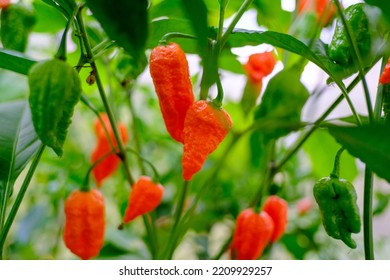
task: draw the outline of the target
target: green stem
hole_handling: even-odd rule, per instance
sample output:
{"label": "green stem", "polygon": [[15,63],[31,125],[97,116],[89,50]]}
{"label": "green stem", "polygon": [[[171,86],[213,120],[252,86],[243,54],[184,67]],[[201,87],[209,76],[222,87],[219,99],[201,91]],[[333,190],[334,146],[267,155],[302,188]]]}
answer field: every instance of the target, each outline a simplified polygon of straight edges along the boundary
{"label": "green stem", "polygon": [[78,14],[80,7],[78,6],[74,9],[73,13],[68,20],[64,31],[61,39],[60,46],[55,56],[57,58],[61,60],[66,61],[66,51],[67,35],[70,28],[73,22],[76,15],[77,14]]}
{"label": "green stem", "polygon": [[227,2],[227,0],[220,0],[220,9],[219,20],[219,24],[217,38],[217,42],[221,42],[222,35],[223,31],[223,27],[225,16],[225,10]]}
{"label": "green stem", "polygon": [[235,15],[232,21],[227,28],[223,34],[219,44],[220,49],[222,49],[227,42],[229,37],[231,34],[236,25],[241,18],[242,16],[249,7],[252,4],[253,0],[245,0]]}
{"label": "green stem", "polygon": [[371,100],[369,91],[363,67],[363,63],[360,52],[357,45],[356,40],[352,31],[352,30],[347,21],[344,14],[339,0],[335,0],[334,3],[336,4],[341,20],[346,31],[347,37],[349,43],[352,47],[354,57],[355,65],[357,66],[359,73],[359,77],[361,78],[365,95],[365,96],[370,123],[374,120],[374,115]]}
{"label": "green stem", "polygon": [[218,92],[217,97],[213,100],[213,104],[218,108],[220,108],[222,107],[222,103],[224,95],[224,93],[221,81],[219,76],[218,75],[217,82],[217,86]]}
{"label": "green stem", "polygon": [[0,235],[0,259],[3,259],[3,251],[6,238],[12,225],[20,206],[26,192],[39,162],[45,148],[45,145],[41,144],[36,155],[33,160],[25,178],[20,189],[13,205],[8,216]]}
{"label": "green stem", "polygon": [[372,211],[373,189],[373,174],[370,168],[366,164],[365,171],[364,186],[363,209],[363,226],[364,244],[365,260],[374,260],[374,248],[373,239],[372,216]]}
{"label": "green stem", "polygon": [[232,232],[229,237],[225,242],[222,247],[221,247],[219,251],[215,256],[210,259],[214,260],[219,260],[229,247],[232,241],[233,237],[233,232]]}
{"label": "green stem", "polygon": [[175,38],[192,39],[197,39],[197,37],[192,35],[187,34],[179,32],[169,32],[171,33],[167,33],[159,40],[158,44],[161,45],[167,45],[171,39]]}
{"label": "green stem", "polygon": [[[152,170],[154,174],[155,180],[152,180],[159,182],[160,180],[160,176],[158,172],[156,167],[154,166],[152,162],[151,162],[147,159],[141,155],[140,154],[139,152],[128,147],[127,146],[127,151],[132,153],[138,157],[141,162],[144,162],[149,165]],[[144,173],[142,174],[146,174],[146,170],[142,172]]]}
{"label": "green stem", "polygon": [[335,157],[333,170],[332,171],[330,175],[330,177],[337,179],[340,177],[340,159],[342,154],[344,150],[343,146],[342,148],[339,149]]}
{"label": "green stem", "polygon": [[171,229],[170,238],[170,242],[168,242],[168,247],[167,260],[172,259],[173,254],[177,244],[177,236],[175,236],[178,229],[178,227],[183,210],[185,202],[185,200],[187,196],[189,181],[185,181],[182,187],[177,206],[174,216],[174,221],[173,225]]}
{"label": "green stem", "polygon": [[[275,172],[278,172],[288,161],[302,146],[311,135],[314,132],[318,129],[321,123],[327,118],[329,114],[331,114],[336,107],[341,103],[344,98],[344,94],[341,94],[325,112],[316,120],[314,124],[305,134],[301,136],[289,150],[279,163],[275,166]],[[359,83],[360,79],[360,77],[356,77],[347,88],[347,92],[349,92]]]}

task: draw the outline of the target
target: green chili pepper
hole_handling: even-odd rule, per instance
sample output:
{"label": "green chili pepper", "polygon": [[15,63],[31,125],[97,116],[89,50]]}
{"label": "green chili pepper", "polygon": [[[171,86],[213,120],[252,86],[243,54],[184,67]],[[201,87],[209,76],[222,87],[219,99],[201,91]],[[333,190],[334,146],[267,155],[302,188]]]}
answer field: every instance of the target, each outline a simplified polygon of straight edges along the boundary
{"label": "green chili pepper", "polygon": [[361,226],[359,211],[358,207],[356,203],[357,197],[354,186],[349,182],[343,179],[340,179],[334,176],[330,176],[321,179],[316,183],[313,190],[314,196],[319,206],[324,227],[328,235],[336,239],[340,239],[348,246],[353,249],[356,248],[356,242],[351,238],[351,233],[359,233]]}
{"label": "green chili pepper", "polygon": [[[365,3],[358,3],[350,6],[344,10],[346,20],[353,34],[353,39],[356,40],[358,49],[361,55],[367,55],[370,53],[372,40],[371,36],[369,19],[365,11]],[[352,50],[347,35],[347,31],[339,18],[336,24],[336,28],[331,42],[328,48],[328,55],[331,60],[342,65],[349,65],[353,62],[352,57]]]}

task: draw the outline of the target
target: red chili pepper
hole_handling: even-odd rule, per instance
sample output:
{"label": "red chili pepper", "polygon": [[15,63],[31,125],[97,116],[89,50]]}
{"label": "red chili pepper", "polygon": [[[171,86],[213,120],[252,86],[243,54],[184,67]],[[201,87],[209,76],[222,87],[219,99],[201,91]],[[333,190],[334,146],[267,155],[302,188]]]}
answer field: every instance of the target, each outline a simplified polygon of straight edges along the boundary
{"label": "red chili pepper", "polygon": [[[103,181],[113,173],[114,173],[120,164],[120,160],[118,156],[114,153],[109,154],[113,150],[102,123],[97,118],[94,125],[95,131],[98,141],[96,147],[92,153],[91,160],[93,164],[104,156],[108,154],[104,159],[95,166],[93,170],[93,175],[95,179],[97,186],[100,187]],[[108,118],[107,114],[103,113],[101,117],[106,128],[112,144],[117,148],[117,143],[115,139],[113,131]],[[125,144],[128,140],[128,135],[126,126],[122,123],[118,123],[118,127],[123,141]]]}
{"label": "red chili pepper", "polygon": [[298,214],[299,215],[301,216],[306,214],[311,210],[313,206],[313,202],[308,198],[304,198],[300,200],[299,200],[297,204],[297,208]]}
{"label": "red chili pepper", "polygon": [[184,126],[184,150],[182,159],[183,173],[183,177],[186,181],[191,180],[192,176],[201,169],[209,154],[213,152],[224,139],[232,127],[232,121],[228,113],[224,110],[216,107],[210,103],[204,100],[199,100],[191,106],[187,113]]}
{"label": "red chili pepper", "polygon": [[105,225],[105,205],[103,196],[97,189],[93,189],[87,192],[78,190],[73,191],[65,201],[65,217],[64,236],[63,236],[66,247],[82,259],[89,259],[98,255],[102,247],[104,241]]}
{"label": "red chili pepper", "polygon": [[183,51],[177,43],[170,43],[169,45],[159,46],[153,49],[150,56],[150,72],[159,101],[160,108],[167,130],[173,139],[179,142],[183,143],[183,132],[185,117],[188,110],[194,101],[194,97],[189,72],[189,68],[185,53]]}
{"label": "red chili pepper", "polygon": [[160,204],[163,197],[164,189],[162,185],[154,183],[150,178],[146,176],[142,176],[133,186],[131,190],[128,202],[128,205],[126,209],[123,222],[126,223],[130,222],[139,216],[143,215],[153,210]]}
{"label": "red chili pepper", "polygon": [[288,217],[288,206],[287,202],[283,199],[277,196],[273,195],[273,196],[268,197],[264,204],[263,209],[272,219],[274,224],[274,229],[271,238],[272,243],[276,242],[284,233],[286,229]]}
{"label": "red chili pepper", "polygon": [[9,0],[0,0],[0,9],[2,9],[6,8],[10,5],[11,1]]}
{"label": "red chili pepper", "polygon": [[266,52],[260,53],[252,54],[249,58],[247,62],[244,66],[244,68],[250,81],[256,85],[261,85],[262,79],[272,73],[276,63],[276,60],[273,52]]}
{"label": "red chili pepper", "polygon": [[246,209],[239,214],[236,220],[236,225],[233,237],[231,248],[232,259],[247,260],[254,260],[259,258],[270,240],[274,227],[271,217],[265,212],[257,213],[252,210],[254,209]]}
{"label": "red chili pepper", "polygon": [[379,82],[383,85],[390,83],[390,58],[389,58],[386,65],[385,66],[385,67],[380,77]]}

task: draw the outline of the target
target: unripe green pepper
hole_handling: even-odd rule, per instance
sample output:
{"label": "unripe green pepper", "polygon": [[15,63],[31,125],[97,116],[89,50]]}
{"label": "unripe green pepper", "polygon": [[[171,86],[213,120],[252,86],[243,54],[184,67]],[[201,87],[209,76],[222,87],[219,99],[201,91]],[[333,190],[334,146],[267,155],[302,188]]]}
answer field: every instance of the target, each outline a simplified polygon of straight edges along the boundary
{"label": "unripe green pepper", "polygon": [[361,228],[361,224],[358,206],[356,205],[357,197],[354,186],[349,182],[343,179],[340,179],[332,175],[331,176],[325,177],[319,180],[315,185],[313,190],[314,196],[319,206],[324,227],[328,235],[336,239],[340,239],[348,246],[353,249],[356,248],[356,242],[351,238],[351,233],[359,233]]}
{"label": "unripe green pepper", "polygon": [[[369,19],[365,11],[365,3],[358,3],[350,6],[344,10],[346,20],[354,36],[353,37],[356,41],[357,47],[361,55],[366,55],[370,53],[372,40]],[[347,32],[341,20],[338,18],[335,31],[331,42],[328,48],[328,55],[330,59],[342,65],[350,65],[352,62],[352,50],[347,36]]]}
{"label": "unripe green pepper", "polygon": [[35,23],[35,17],[33,11],[28,7],[22,4],[11,4],[1,12],[1,24],[0,35],[2,43],[4,48],[15,50],[20,52],[24,52],[27,46],[29,34],[31,31]]}

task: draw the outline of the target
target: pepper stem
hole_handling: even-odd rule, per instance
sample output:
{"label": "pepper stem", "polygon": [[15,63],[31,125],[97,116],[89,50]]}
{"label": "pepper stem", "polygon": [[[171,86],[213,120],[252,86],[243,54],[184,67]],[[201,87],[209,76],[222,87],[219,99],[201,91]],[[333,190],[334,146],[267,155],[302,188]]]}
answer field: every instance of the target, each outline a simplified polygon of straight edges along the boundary
{"label": "pepper stem", "polygon": [[340,175],[340,159],[342,154],[344,150],[343,146],[342,148],[339,149],[335,157],[334,165],[333,170],[330,175],[331,179],[332,178],[338,179]]}

